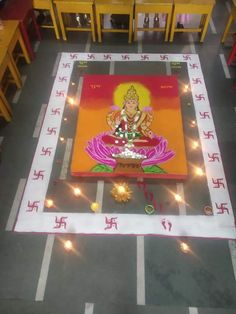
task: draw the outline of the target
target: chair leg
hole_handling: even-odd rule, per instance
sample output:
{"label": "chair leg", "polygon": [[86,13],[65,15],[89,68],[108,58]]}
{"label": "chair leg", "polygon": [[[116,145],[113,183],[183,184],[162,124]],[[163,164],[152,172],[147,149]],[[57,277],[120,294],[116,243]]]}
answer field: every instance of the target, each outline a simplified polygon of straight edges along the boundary
{"label": "chair leg", "polygon": [[129,33],[128,43],[131,43],[132,42],[133,28],[133,9],[132,7],[129,17],[129,31],[128,35]]}
{"label": "chair leg", "polygon": [[134,32],[134,41],[137,41],[137,35],[138,21],[138,14],[139,13],[135,12],[135,17]]}
{"label": "chair leg", "polygon": [[226,27],[223,34],[221,41],[221,43],[224,43],[226,38],[227,37],[231,26],[233,21],[233,18],[231,14],[226,25]]}
{"label": "chair leg", "polygon": [[202,13],[199,25],[199,28],[203,29],[202,28],[204,27],[206,20],[206,16],[207,15],[203,14]]}
{"label": "chair leg", "polygon": [[101,20],[100,13],[98,12],[96,12],[97,29],[98,38],[98,42],[100,43],[102,42],[101,33]]}
{"label": "chair leg", "polygon": [[176,15],[177,17],[175,10],[176,9],[174,9],[172,21],[171,25],[170,36],[169,41],[172,42],[173,42],[174,35],[176,22]]}
{"label": "chair leg", "polygon": [[63,20],[62,13],[59,9],[58,11],[58,17],[61,29],[62,35],[63,40],[66,41],[67,41],[67,37],[66,34]]}
{"label": "chair leg", "polygon": [[91,21],[91,29],[93,42],[97,41],[96,40],[95,27],[94,19],[94,15],[93,8],[91,10],[90,16],[91,15],[90,17]]}
{"label": "chair leg", "polygon": [[167,16],[165,28],[166,28],[165,35],[165,42],[168,41],[169,34],[170,30],[171,22],[171,14],[169,13],[167,13]]}
{"label": "chair leg", "polygon": [[56,39],[60,39],[59,31],[58,28],[55,15],[54,10],[51,4],[51,7],[49,11],[50,11],[50,16],[51,14],[52,21],[54,28]]}
{"label": "chair leg", "polygon": [[206,17],[203,29],[201,34],[200,41],[201,42],[203,42],[208,28],[209,20],[210,22],[211,13],[211,11]]}

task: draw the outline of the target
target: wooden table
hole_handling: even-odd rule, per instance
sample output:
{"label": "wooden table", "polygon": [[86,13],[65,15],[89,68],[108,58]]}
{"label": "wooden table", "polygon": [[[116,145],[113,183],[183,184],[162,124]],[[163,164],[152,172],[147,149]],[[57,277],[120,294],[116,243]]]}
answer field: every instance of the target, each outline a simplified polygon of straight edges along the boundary
{"label": "wooden table", "polygon": [[8,0],[3,8],[1,9],[0,14],[0,18],[4,20],[18,20],[19,22],[19,26],[27,49],[31,60],[35,59],[35,54],[31,45],[27,29],[28,27],[29,22],[32,21],[38,40],[41,40],[41,36],[39,28],[36,21],[32,4],[32,0]]}
{"label": "wooden table", "polygon": [[[18,71],[15,64],[11,57],[7,52],[5,49],[0,49],[0,83],[7,69],[9,69],[14,81],[18,88],[22,88],[22,83],[19,72]],[[6,120],[7,121],[11,121],[12,111],[5,97],[0,84],[0,112]]]}
{"label": "wooden table", "polygon": [[24,42],[23,38],[19,29],[19,22],[15,20],[6,20],[2,23],[4,24],[4,28],[0,31],[0,47],[6,48],[11,57],[17,43],[18,41],[20,45],[23,53],[23,55],[27,63],[30,63],[30,58]]}

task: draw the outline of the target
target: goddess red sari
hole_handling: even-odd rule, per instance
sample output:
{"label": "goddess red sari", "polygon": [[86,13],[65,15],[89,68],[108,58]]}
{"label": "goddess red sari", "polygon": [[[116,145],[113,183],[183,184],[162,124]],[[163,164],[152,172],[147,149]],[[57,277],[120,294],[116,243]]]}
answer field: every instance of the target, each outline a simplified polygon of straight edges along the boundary
{"label": "goddess red sari", "polygon": [[129,114],[124,108],[120,111],[116,111],[112,112],[107,115],[107,123],[111,128],[113,132],[111,135],[105,135],[101,138],[106,144],[110,145],[123,146],[129,142],[132,142],[133,145],[138,147],[147,146],[154,146],[158,145],[159,141],[154,135],[150,128],[153,118],[151,113],[143,112],[137,110],[133,115]]}

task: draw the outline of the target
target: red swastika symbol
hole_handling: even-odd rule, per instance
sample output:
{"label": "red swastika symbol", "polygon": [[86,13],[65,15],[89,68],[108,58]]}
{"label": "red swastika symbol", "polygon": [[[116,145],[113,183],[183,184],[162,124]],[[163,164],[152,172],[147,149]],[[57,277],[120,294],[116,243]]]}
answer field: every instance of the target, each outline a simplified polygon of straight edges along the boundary
{"label": "red swastika symbol", "polygon": [[70,59],[75,60],[76,59],[77,61],[78,57],[78,54],[74,53],[70,53]]}
{"label": "red swastika symbol", "polygon": [[45,170],[40,170],[38,171],[34,170],[33,177],[34,175],[33,180],[39,180],[39,179],[43,180],[44,178],[44,174]]}
{"label": "red swastika symbol", "polygon": [[56,97],[65,97],[65,91],[63,90],[56,90]]}
{"label": "red swastika symbol", "polygon": [[228,208],[225,206],[229,204],[225,203],[219,203],[221,204],[215,203],[217,209],[218,209],[220,210],[216,213],[219,214],[224,214],[226,211],[228,215],[229,213],[229,208]]}
{"label": "red swastika symbol", "polygon": [[144,61],[149,60],[149,56],[147,55],[141,55],[141,60]]}
{"label": "red swastika symbol", "polygon": [[197,101],[199,101],[204,100],[205,102],[205,96],[202,94],[196,94],[195,97]]}
{"label": "red swastika symbol", "polygon": [[212,162],[216,162],[214,161],[220,162],[219,155],[219,153],[214,153],[210,154],[208,153],[209,160],[207,161]]}
{"label": "red swastika symbol", "polygon": [[214,136],[213,131],[206,131],[208,132],[203,131],[203,133],[205,137],[205,139],[214,139]]}
{"label": "red swastika symbol", "polygon": [[122,55],[122,59],[125,60],[129,60],[129,58],[130,60],[129,55]]}
{"label": "red swastika symbol", "polygon": [[109,54],[104,54],[104,60],[111,60],[111,55]]}
{"label": "red swastika symbol", "polygon": [[94,54],[87,54],[88,61],[89,60],[94,60],[95,58]]}
{"label": "red swastika symbol", "polygon": [[160,60],[164,61],[162,60],[168,60],[168,55],[160,55]]}
{"label": "red swastika symbol", "polygon": [[200,78],[196,78],[196,79],[193,78],[192,80],[193,84],[202,84],[202,82]]}
{"label": "red swastika symbol", "polygon": [[191,60],[191,56],[189,55],[183,55],[183,59],[184,61]]}
{"label": "red swastika symbol", "polygon": [[63,68],[70,68],[71,64],[69,63],[64,63],[62,64]]}
{"label": "red swastika symbol", "polygon": [[52,228],[57,229],[59,229],[63,227],[65,230],[67,226],[66,219],[69,218],[64,216],[60,217],[57,217],[56,215],[55,220],[55,226]]}
{"label": "red swastika symbol", "polygon": [[54,148],[50,147],[45,147],[47,148],[43,147],[42,146],[41,153],[40,155],[45,156],[50,156],[51,154],[51,150]]}
{"label": "red swastika symbol", "polygon": [[108,217],[105,217],[105,222],[107,225],[104,230],[111,229],[114,227],[117,231],[117,220],[116,222],[117,217],[113,217],[109,219]]}
{"label": "red swastika symbol", "polygon": [[25,211],[29,212],[36,211],[37,213],[38,209],[38,206],[40,202],[41,201],[34,201],[32,202],[28,201],[27,207],[29,208]]}
{"label": "red swastika symbol", "polygon": [[51,111],[51,115],[60,115],[61,113],[61,108],[52,108]]}
{"label": "red swastika symbol", "polygon": [[59,77],[58,80],[60,83],[65,82],[67,82],[67,77],[65,76],[61,76],[63,77]]}
{"label": "red swastika symbol", "polygon": [[201,119],[206,119],[206,118],[210,119],[210,117],[209,112],[199,112],[199,113],[201,117]]}
{"label": "red swastika symbol", "polygon": [[53,128],[48,127],[47,130],[46,136],[47,135],[56,135],[56,133],[57,127],[51,127]]}
{"label": "red swastika symbol", "polygon": [[221,178],[215,178],[217,179],[212,178],[212,183],[214,184],[213,188],[218,188],[223,187],[225,190],[225,185],[223,181],[225,179]]}
{"label": "red swastika symbol", "polygon": [[198,69],[199,68],[197,64],[190,64],[190,68],[193,69]]}

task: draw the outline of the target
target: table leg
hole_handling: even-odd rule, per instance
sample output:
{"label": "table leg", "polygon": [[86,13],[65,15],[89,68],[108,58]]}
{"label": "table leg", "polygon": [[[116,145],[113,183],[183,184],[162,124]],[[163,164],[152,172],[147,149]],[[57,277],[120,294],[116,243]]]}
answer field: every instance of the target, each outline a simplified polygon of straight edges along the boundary
{"label": "table leg", "polygon": [[131,11],[129,17],[129,31],[128,35],[129,35],[128,39],[128,43],[131,43],[132,42],[133,28],[133,8],[131,8]]}
{"label": "table leg", "polygon": [[34,26],[37,37],[40,42],[42,39],[41,33],[35,17],[34,11],[32,9],[30,14],[32,21],[32,22]]}
{"label": "table leg", "polygon": [[51,7],[49,11],[50,11],[51,16],[53,24],[56,37],[56,39],[60,39],[59,31],[58,28],[55,15],[53,7],[53,4],[51,4]]}
{"label": "table leg", "polygon": [[2,91],[0,89],[0,111],[7,122],[10,122],[12,119],[12,111]]}
{"label": "table leg", "polygon": [[137,35],[138,21],[138,14],[139,13],[135,12],[135,19],[134,24],[135,22],[134,27],[134,41],[137,41]]}
{"label": "table leg", "polygon": [[66,41],[67,39],[66,35],[65,28],[62,15],[62,12],[58,10],[58,17],[61,29],[62,35],[63,40]]}
{"label": "table leg", "polygon": [[176,19],[177,15],[174,9],[172,21],[170,32],[170,34],[169,41],[172,42],[173,42],[175,30],[176,23]]}
{"label": "table leg", "polygon": [[171,13],[167,13],[166,23],[165,28],[166,28],[165,35],[165,42],[169,41],[168,40],[170,30],[171,22]]}
{"label": "table leg", "polygon": [[96,41],[95,28],[94,19],[94,15],[93,8],[91,10],[91,16],[90,17],[91,21],[91,25],[92,37],[94,43]]}
{"label": "table leg", "polygon": [[24,42],[26,47],[31,60],[33,60],[35,58],[35,54],[32,48],[29,38],[27,31],[27,30],[24,25],[22,21],[20,21],[20,24],[19,24],[23,39],[24,39]]}
{"label": "table leg", "polygon": [[19,30],[18,29],[19,34],[18,36],[18,40],[20,45],[25,59],[28,64],[30,64],[31,63],[30,58],[30,57],[27,50],[23,39],[21,34]]}
{"label": "table leg", "polygon": [[204,25],[201,35],[200,40],[200,42],[203,42],[206,34],[207,30],[211,15],[211,13],[210,13],[208,14],[207,14]]}
{"label": "table leg", "polygon": [[102,42],[101,33],[101,24],[100,13],[96,11],[96,15],[97,27],[98,38],[98,42],[102,43],[100,42]]}
{"label": "table leg", "polygon": [[228,35],[230,29],[233,22],[233,18],[231,14],[226,25],[221,41],[221,43],[224,43],[226,38]]}
{"label": "table leg", "polygon": [[22,83],[20,74],[16,66],[13,61],[11,56],[9,56],[9,59],[8,66],[12,76],[18,88],[21,88],[22,87]]}

